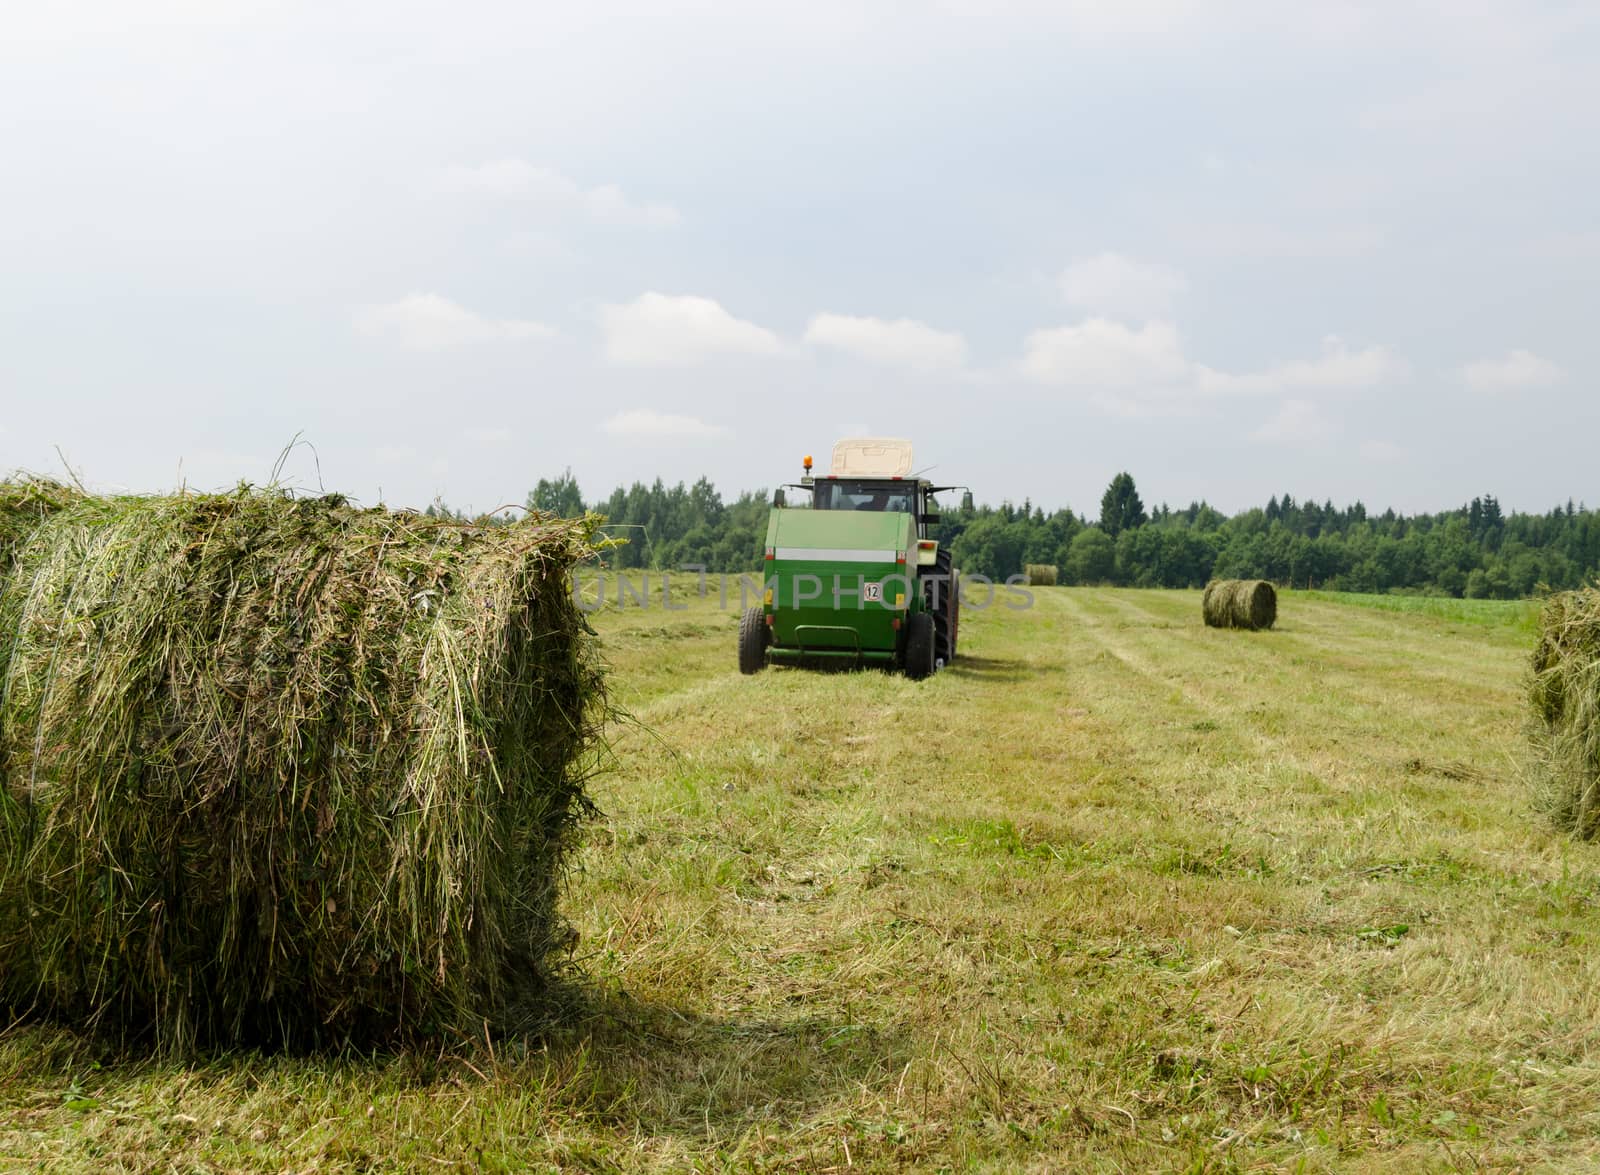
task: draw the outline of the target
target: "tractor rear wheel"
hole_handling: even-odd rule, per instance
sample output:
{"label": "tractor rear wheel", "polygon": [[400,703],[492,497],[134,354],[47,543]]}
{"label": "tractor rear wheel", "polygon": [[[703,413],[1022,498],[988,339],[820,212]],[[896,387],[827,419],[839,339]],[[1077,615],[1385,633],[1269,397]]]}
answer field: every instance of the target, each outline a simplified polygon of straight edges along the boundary
{"label": "tractor rear wheel", "polygon": [[919,612],[908,617],[908,628],[904,656],[904,672],[909,679],[918,680],[928,677],[935,671],[935,657],[936,635],[934,619],[931,613]]}
{"label": "tractor rear wheel", "polygon": [[755,674],[764,667],[766,660],[766,648],[770,637],[762,607],[754,607],[746,610],[741,618],[738,641],[739,667],[741,673],[747,675]]}

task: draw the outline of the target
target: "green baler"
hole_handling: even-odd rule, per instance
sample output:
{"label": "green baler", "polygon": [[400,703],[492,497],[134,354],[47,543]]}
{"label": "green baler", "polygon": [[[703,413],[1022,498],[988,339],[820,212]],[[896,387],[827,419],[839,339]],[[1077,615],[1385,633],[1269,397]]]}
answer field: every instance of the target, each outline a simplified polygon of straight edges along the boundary
{"label": "green baler", "polygon": [[805,505],[788,507],[781,490],[770,513],[765,549],[763,603],[742,615],[739,639],[740,671],[753,674],[770,662],[843,661],[891,664],[914,678],[926,677],[955,657],[959,617],[959,586],[948,553],[926,534],[937,518],[933,495],[943,489],[911,475],[911,446],[903,440],[853,439],[835,445],[831,474],[813,478],[810,457],[804,459],[805,476],[795,488],[810,496]]}

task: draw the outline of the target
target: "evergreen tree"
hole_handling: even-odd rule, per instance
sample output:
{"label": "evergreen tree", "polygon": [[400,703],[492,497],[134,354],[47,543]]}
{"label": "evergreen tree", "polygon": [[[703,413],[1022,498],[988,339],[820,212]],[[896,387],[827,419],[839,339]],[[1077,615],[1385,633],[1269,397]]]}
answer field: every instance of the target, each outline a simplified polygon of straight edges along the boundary
{"label": "evergreen tree", "polygon": [[1144,526],[1148,520],[1133,479],[1129,473],[1121,472],[1114,477],[1102,497],[1100,519],[1100,528],[1108,538],[1114,539],[1124,530]]}
{"label": "evergreen tree", "polygon": [[557,515],[563,517],[577,517],[586,512],[580,489],[569,466],[557,479],[540,479],[535,488],[526,499],[528,509]]}

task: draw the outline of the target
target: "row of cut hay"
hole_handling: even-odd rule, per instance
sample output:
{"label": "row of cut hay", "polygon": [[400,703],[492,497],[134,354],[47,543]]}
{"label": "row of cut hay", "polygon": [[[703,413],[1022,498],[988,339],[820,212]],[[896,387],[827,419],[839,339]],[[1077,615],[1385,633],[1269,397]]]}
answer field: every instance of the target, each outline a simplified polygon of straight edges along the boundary
{"label": "row of cut hay", "polygon": [[1253,630],[1270,629],[1275,623],[1277,611],[1277,595],[1272,583],[1262,580],[1213,580],[1205,586],[1203,597],[1203,612],[1205,624],[1210,627],[1235,628]]}
{"label": "row of cut hay", "polygon": [[182,1052],[191,1046],[367,1044],[429,1035],[481,1037],[487,1024],[538,1011],[569,933],[555,905],[574,824],[589,811],[583,772],[605,711],[602,682],[567,582],[571,566],[591,555],[591,522],[541,518],[489,528],[244,488],[234,494],[80,499],[48,514],[16,547],[0,599],[0,1003]]}
{"label": "row of cut hay", "polygon": [[1550,596],[1541,612],[1538,639],[1533,653],[1530,696],[1533,718],[1531,728],[1538,799],[1559,825],[1588,840],[1600,833],[1600,589],[1591,588]]}
{"label": "row of cut hay", "polygon": [[1053,565],[1041,564],[1025,564],[1024,570],[1027,586],[1056,586],[1058,581],[1057,567]]}

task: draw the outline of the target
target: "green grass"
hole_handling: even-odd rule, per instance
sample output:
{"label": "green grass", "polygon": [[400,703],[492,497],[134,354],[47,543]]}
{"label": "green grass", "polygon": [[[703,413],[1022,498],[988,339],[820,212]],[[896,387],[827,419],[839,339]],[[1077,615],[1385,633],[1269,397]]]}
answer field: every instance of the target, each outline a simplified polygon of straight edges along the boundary
{"label": "green grass", "polygon": [[616,767],[596,785],[605,819],[593,828],[565,902],[581,931],[578,1012],[551,1038],[373,1059],[233,1056],[190,1067],[110,1056],[58,1029],[17,1026],[0,1037],[0,1165],[57,1170],[1038,1170],[1269,1170],[1592,1169],[1600,1160],[1600,848],[1563,839],[1530,810],[1518,767],[1527,638],[1518,625],[1362,607],[1286,593],[1272,633],[1206,630],[1197,593],[1039,588],[1033,611],[991,610],[964,618],[962,660],[924,684],[880,673],[734,672],[736,616],[696,600],[686,612],[608,610],[594,618],[613,664],[617,699],[637,720],[615,730]]}
{"label": "green grass", "polygon": [[1530,634],[1536,630],[1540,604],[1533,600],[1491,600],[1409,595],[1309,591],[1279,592],[1288,599],[1313,600],[1403,613],[1457,623],[1475,624],[1493,627],[1511,627]]}

